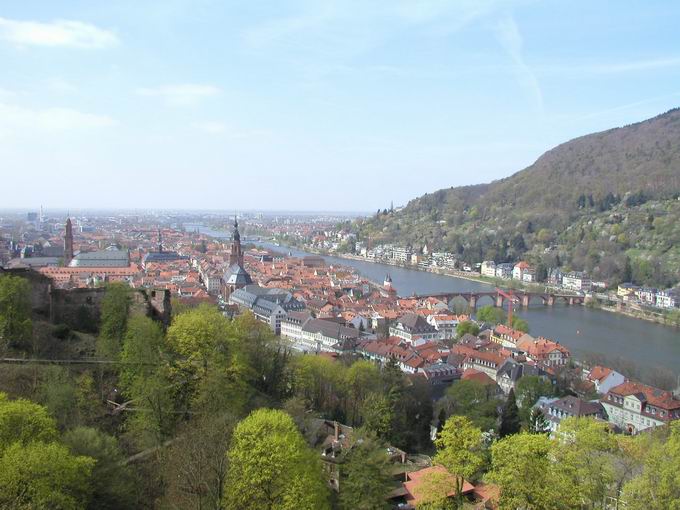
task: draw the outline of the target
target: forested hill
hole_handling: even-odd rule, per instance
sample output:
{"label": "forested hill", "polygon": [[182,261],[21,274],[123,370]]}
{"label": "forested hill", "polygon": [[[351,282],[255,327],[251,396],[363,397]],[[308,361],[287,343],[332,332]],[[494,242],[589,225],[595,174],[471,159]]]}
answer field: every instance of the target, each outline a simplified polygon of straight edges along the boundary
{"label": "forested hill", "polygon": [[678,280],[680,259],[680,207],[680,109],[674,109],[657,117],[635,124],[577,138],[546,152],[531,166],[509,177],[491,183],[440,190],[412,200],[404,209],[396,212],[383,212],[356,224],[361,240],[371,239],[371,243],[392,242],[456,252],[467,262],[478,262],[482,260],[511,261],[524,257],[552,266],[563,265],[570,269],[587,270],[602,278],[619,279],[630,276],[642,283],[667,284]]}

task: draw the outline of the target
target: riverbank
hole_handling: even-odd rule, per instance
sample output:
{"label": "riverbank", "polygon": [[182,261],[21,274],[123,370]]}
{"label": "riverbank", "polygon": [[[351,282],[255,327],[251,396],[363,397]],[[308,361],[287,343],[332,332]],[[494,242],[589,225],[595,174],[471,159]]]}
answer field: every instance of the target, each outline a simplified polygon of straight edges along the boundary
{"label": "riverbank", "polygon": [[[519,312],[522,318],[529,323],[532,335],[555,339],[570,349],[575,357],[592,359],[615,368],[625,363],[638,371],[630,376],[652,384],[659,371],[668,370],[679,376],[677,361],[680,357],[680,339],[678,328],[659,322],[644,321],[621,313],[613,313],[598,306],[568,306],[559,303],[551,307],[535,304]],[[487,292],[493,283],[481,281],[476,278],[463,278],[424,271],[401,265],[386,265],[367,261],[364,257],[341,258],[315,250],[314,254],[327,257],[327,263],[352,267],[369,280],[381,283],[386,273],[390,272],[395,288],[403,295],[428,295],[450,292]],[[311,250],[305,250],[278,239],[282,245],[276,246],[266,238],[254,244],[262,248],[301,257],[312,254]],[[215,237],[226,238],[226,233],[202,227],[201,232]],[[480,305],[493,304],[491,298],[482,298]]]}
{"label": "riverbank", "polygon": [[[454,271],[441,268],[425,268],[417,266],[402,264],[392,261],[371,259],[357,255],[340,253],[332,253],[305,246],[295,246],[295,248],[319,255],[380,265],[387,265],[403,269],[430,273],[475,282],[480,284],[530,292],[542,293],[548,291],[548,287],[537,285],[526,285],[514,280],[503,280],[493,279],[473,273],[464,271]],[[680,328],[680,324],[669,322],[662,312],[647,312],[640,310],[605,305],[597,298],[593,298],[589,301],[582,303],[581,306],[590,307],[635,319],[654,323],[673,328]],[[549,291],[567,294],[572,292],[553,288]],[[596,303],[594,306],[588,303]]]}
{"label": "riverbank", "polygon": [[621,315],[640,320],[651,322],[669,327],[680,329],[680,325],[675,323],[669,322],[663,314],[657,314],[649,313],[637,310],[633,310],[614,306],[603,305],[598,303],[594,308],[616,314]]}

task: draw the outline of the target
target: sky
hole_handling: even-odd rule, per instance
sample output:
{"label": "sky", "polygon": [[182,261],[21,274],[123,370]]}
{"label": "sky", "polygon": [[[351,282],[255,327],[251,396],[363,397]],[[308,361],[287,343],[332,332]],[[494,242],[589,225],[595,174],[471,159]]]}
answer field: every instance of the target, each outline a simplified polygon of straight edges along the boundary
{"label": "sky", "polygon": [[410,199],[441,188],[492,181],[526,168],[547,150],[574,137],[643,120],[680,105],[680,2],[647,0],[610,1],[574,0],[365,0],[361,1],[87,0],[0,0],[0,208],[94,208],[369,211],[406,204]]}

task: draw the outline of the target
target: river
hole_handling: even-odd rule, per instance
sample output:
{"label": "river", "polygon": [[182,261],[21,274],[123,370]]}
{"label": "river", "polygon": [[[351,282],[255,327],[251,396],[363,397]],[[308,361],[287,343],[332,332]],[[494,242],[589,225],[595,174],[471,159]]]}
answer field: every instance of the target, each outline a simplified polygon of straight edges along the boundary
{"label": "river", "polygon": [[[517,313],[529,322],[531,335],[540,335],[559,341],[569,348],[578,357],[592,352],[603,355],[609,360],[622,359],[648,375],[658,367],[663,367],[678,375],[680,371],[680,329],[637,319],[614,313],[582,306],[568,306],[560,304],[550,307],[536,304],[526,309],[518,309]],[[382,282],[386,274],[390,274],[397,292],[403,296],[443,292],[487,291],[494,288],[484,283],[443,275],[389,265],[328,256],[323,256],[327,263],[353,267],[363,276],[373,281]],[[285,253],[291,252],[296,257],[310,254],[294,248],[276,246],[270,243],[256,243],[262,247]],[[223,233],[202,227],[200,232],[217,237],[229,237]],[[487,300],[482,300],[480,305],[487,304]]]}

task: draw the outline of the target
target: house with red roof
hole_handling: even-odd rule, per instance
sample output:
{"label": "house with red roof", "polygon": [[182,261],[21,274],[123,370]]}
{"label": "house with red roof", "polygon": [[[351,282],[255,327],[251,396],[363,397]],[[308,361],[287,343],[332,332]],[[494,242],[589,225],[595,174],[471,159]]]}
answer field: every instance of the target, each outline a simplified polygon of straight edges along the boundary
{"label": "house with red roof", "polygon": [[503,324],[499,324],[491,331],[490,340],[506,347],[515,347],[520,340],[525,336],[532,339],[534,338],[522,331],[514,329]]}
{"label": "house with red roof", "polygon": [[596,392],[603,395],[608,393],[610,389],[625,382],[625,376],[610,368],[597,365],[586,371],[584,371],[584,379],[592,384]]}
{"label": "house with red roof", "polygon": [[556,367],[566,365],[570,357],[570,351],[565,347],[557,342],[541,337],[534,339],[528,335],[526,336],[530,338],[522,338],[517,344],[517,348],[525,353],[529,359],[541,364],[546,367]]}
{"label": "house with red roof", "polygon": [[672,421],[680,418],[680,399],[676,398],[673,393],[636,382],[628,381],[611,388],[601,400],[609,422],[628,433],[634,434],[647,429],[667,424]]}

